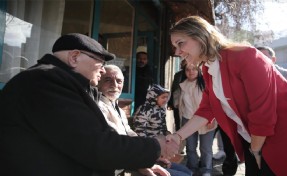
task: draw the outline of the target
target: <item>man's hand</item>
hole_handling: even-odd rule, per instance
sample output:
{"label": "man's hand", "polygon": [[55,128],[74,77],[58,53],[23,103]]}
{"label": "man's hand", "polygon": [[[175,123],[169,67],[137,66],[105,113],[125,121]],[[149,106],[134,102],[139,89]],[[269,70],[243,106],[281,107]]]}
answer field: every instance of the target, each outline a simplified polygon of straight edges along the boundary
{"label": "man's hand", "polygon": [[169,142],[173,141],[174,142],[179,146],[181,142],[181,140],[179,136],[180,135],[173,133],[175,134],[170,134],[166,136],[166,141]]}
{"label": "man's hand", "polygon": [[166,140],[166,137],[162,135],[157,136],[156,138],[158,141],[160,145],[161,149],[161,156],[165,158],[170,158],[174,156],[174,155],[178,153],[180,145],[175,142],[176,141],[170,140]]}
{"label": "man's hand", "polygon": [[160,166],[155,164],[156,165],[154,165],[150,168],[139,169],[138,171],[143,175],[148,176],[171,176],[170,174],[167,170]]}

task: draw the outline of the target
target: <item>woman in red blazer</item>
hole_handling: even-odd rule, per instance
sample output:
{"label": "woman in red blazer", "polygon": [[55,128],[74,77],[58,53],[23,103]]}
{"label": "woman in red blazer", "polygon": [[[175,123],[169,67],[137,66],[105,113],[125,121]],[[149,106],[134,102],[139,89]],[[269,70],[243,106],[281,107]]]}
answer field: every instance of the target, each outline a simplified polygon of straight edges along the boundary
{"label": "woman in red blazer", "polygon": [[167,140],[174,140],[178,143],[192,134],[202,126],[210,122],[215,118],[221,127],[229,137],[241,161],[245,161],[246,169],[246,176],[268,175],[287,176],[287,142],[286,138],[287,134],[287,81],[276,69],[267,57],[253,47],[242,44],[234,43],[229,41],[211,25],[203,19],[197,16],[191,16],[178,21],[170,31],[172,44],[175,48],[175,54],[194,64],[202,65],[203,73],[206,84],[206,88],[199,108],[195,114],[185,126],[172,135],[168,136]]}

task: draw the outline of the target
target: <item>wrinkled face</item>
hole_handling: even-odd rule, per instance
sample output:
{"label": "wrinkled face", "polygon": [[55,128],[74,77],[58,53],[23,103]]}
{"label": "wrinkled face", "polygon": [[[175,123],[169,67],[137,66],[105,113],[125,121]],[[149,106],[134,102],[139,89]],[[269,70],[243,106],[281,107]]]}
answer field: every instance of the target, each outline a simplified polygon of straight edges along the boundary
{"label": "wrinkled face", "polygon": [[175,55],[179,56],[187,61],[187,63],[191,63],[197,65],[203,60],[200,56],[201,48],[200,43],[187,35],[179,33],[174,33],[172,34],[171,35],[171,40],[172,44],[175,48]]}
{"label": "wrinkled face", "polygon": [[261,49],[263,50],[260,50],[264,55],[271,59],[272,59],[272,57],[269,53],[268,50]]}
{"label": "wrinkled face", "polygon": [[157,97],[157,105],[161,107],[166,105],[169,99],[169,93],[164,93],[160,95]]}
{"label": "wrinkled face", "polygon": [[137,56],[137,67],[144,67],[148,62],[147,54],[145,53],[138,53]]}
{"label": "wrinkled face", "polygon": [[98,85],[99,91],[101,91],[109,100],[113,101],[117,100],[120,96],[123,88],[124,82],[124,77],[121,71],[119,70],[113,70],[107,69],[105,74],[102,75],[102,78]]}
{"label": "wrinkled face", "polygon": [[193,81],[196,80],[196,79],[198,75],[198,71],[196,67],[197,66],[195,66],[192,64],[188,64],[185,69],[185,73],[187,77],[187,78],[189,81]]}
{"label": "wrinkled face", "polygon": [[101,74],[105,73],[105,70],[103,66],[106,63],[98,56],[97,56],[94,54],[84,51],[79,51],[79,52],[76,57],[76,65],[73,70],[81,74],[85,77],[90,80],[90,84],[94,86],[98,85],[98,82],[101,78]]}
{"label": "wrinkled face", "polygon": [[274,64],[276,61],[276,57],[272,57],[269,52],[268,50],[263,49],[259,51],[263,52],[262,53],[270,59],[271,59],[271,60]]}

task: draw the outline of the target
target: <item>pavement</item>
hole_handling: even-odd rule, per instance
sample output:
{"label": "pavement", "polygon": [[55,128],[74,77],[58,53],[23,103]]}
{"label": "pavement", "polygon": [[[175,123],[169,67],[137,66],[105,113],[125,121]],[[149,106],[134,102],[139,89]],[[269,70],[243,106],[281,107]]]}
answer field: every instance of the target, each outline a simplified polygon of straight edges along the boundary
{"label": "pavement", "polygon": [[[213,159],[213,167],[212,176],[223,176],[222,169],[222,164],[224,160],[224,158],[222,158],[218,160]],[[243,163],[238,163],[238,168],[236,173],[235,176],[244,176],[245,174],[245,164]],[[213,142],[213,152],[214,154],[218,152],[217,143],[217,139],[215,138]],[[181,161],[182,164],[185,164],[186,162],[186,156],[187,155],[183,154],[183,159]],[[200,152],[198,151],[199,156],[200,156]]]}

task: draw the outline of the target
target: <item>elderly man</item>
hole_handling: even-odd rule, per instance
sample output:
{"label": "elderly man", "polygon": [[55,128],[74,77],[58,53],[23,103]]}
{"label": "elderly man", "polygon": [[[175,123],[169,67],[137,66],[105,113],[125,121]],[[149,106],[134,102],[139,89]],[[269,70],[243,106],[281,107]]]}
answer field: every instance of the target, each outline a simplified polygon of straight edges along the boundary
{"label": "elderly man", "polygon": [[[130,127],[128,123],[127,118],[124,111],[119,107],[117,102],[119,98],[123,88],[124,81],[124,77],[122,72],[118,66],[112,65],[105,66],[106,73],[103,74],[98,86],[100,92],[101,91],[103,96],[100,97],[99,105],[109,125],[116,130],[119,134],[133,136],[138,136]],[[158,165],[154,165],[153,167],[144,169],[137,170],[143,175],[147,175],[152,176],[158,174],[162,176],[170,175],[177,176],[191,176],[191,171],[183,165],[172,163],[166,159],[160,158],[158,161],[164,163],[169,166],[166,170]],[[132,175],[138,175],[138,172],[132,172]]]}
{"label": "elderly man", "polygon": [[79,176],[114,175],[115,168],[140,168],[152,166],[162,153],[167,149],[174,149],[178,147],[171,142],[166,149],[166,139],[159,139],[121,136],[110,128],[97,104],[97,89],[93,86],[97,85],[105,70],[103,66],[105,62],[115,58],[113,54],[109,53],[97,42],[91,38],[82,34],[72,33],[60,37],[55,43],[52,50],[53,54],[47,54],[39,60],[37,64],[17,75],[9,81],[3,89],[0,100],[1,113],[0,120],[0,175],[59,176],[69,176],[74,175]]}
{"label": "elderly man", "polygon": [[267,46],[263,46],[261,47],[257,47],[258,51],[259,50],[270,59],[273,63],[276,69],[283,75],[286,80],[287,78],[287,69],[284,68],[279,66],[279,65],[276,64],[276,58],[275,53],[273,49]]}
{"label": "elderly man", "polygon": [[[118,66],[114,65],[106,65],[105,67],[106,73],[102,75],[101,81],[99,83],[98,87],[103,96],[100,97],[99,105],[106,119],[107,123],[119,133],[119,134],[131,136],[138,136],[130,127],[128,123],[127,118],[124,111],[118,106],[118,99],[120,96],[123,88],[124,82],[124,77],[122,72]],[[153,167],[144,169],[138,169],[139,173],[146,175],[154,175],[157,173],[163,176],[170,175],[166,170],[158,165],[154,165]],[[117,170],[117,173],[122,171],[124,170]]]}

